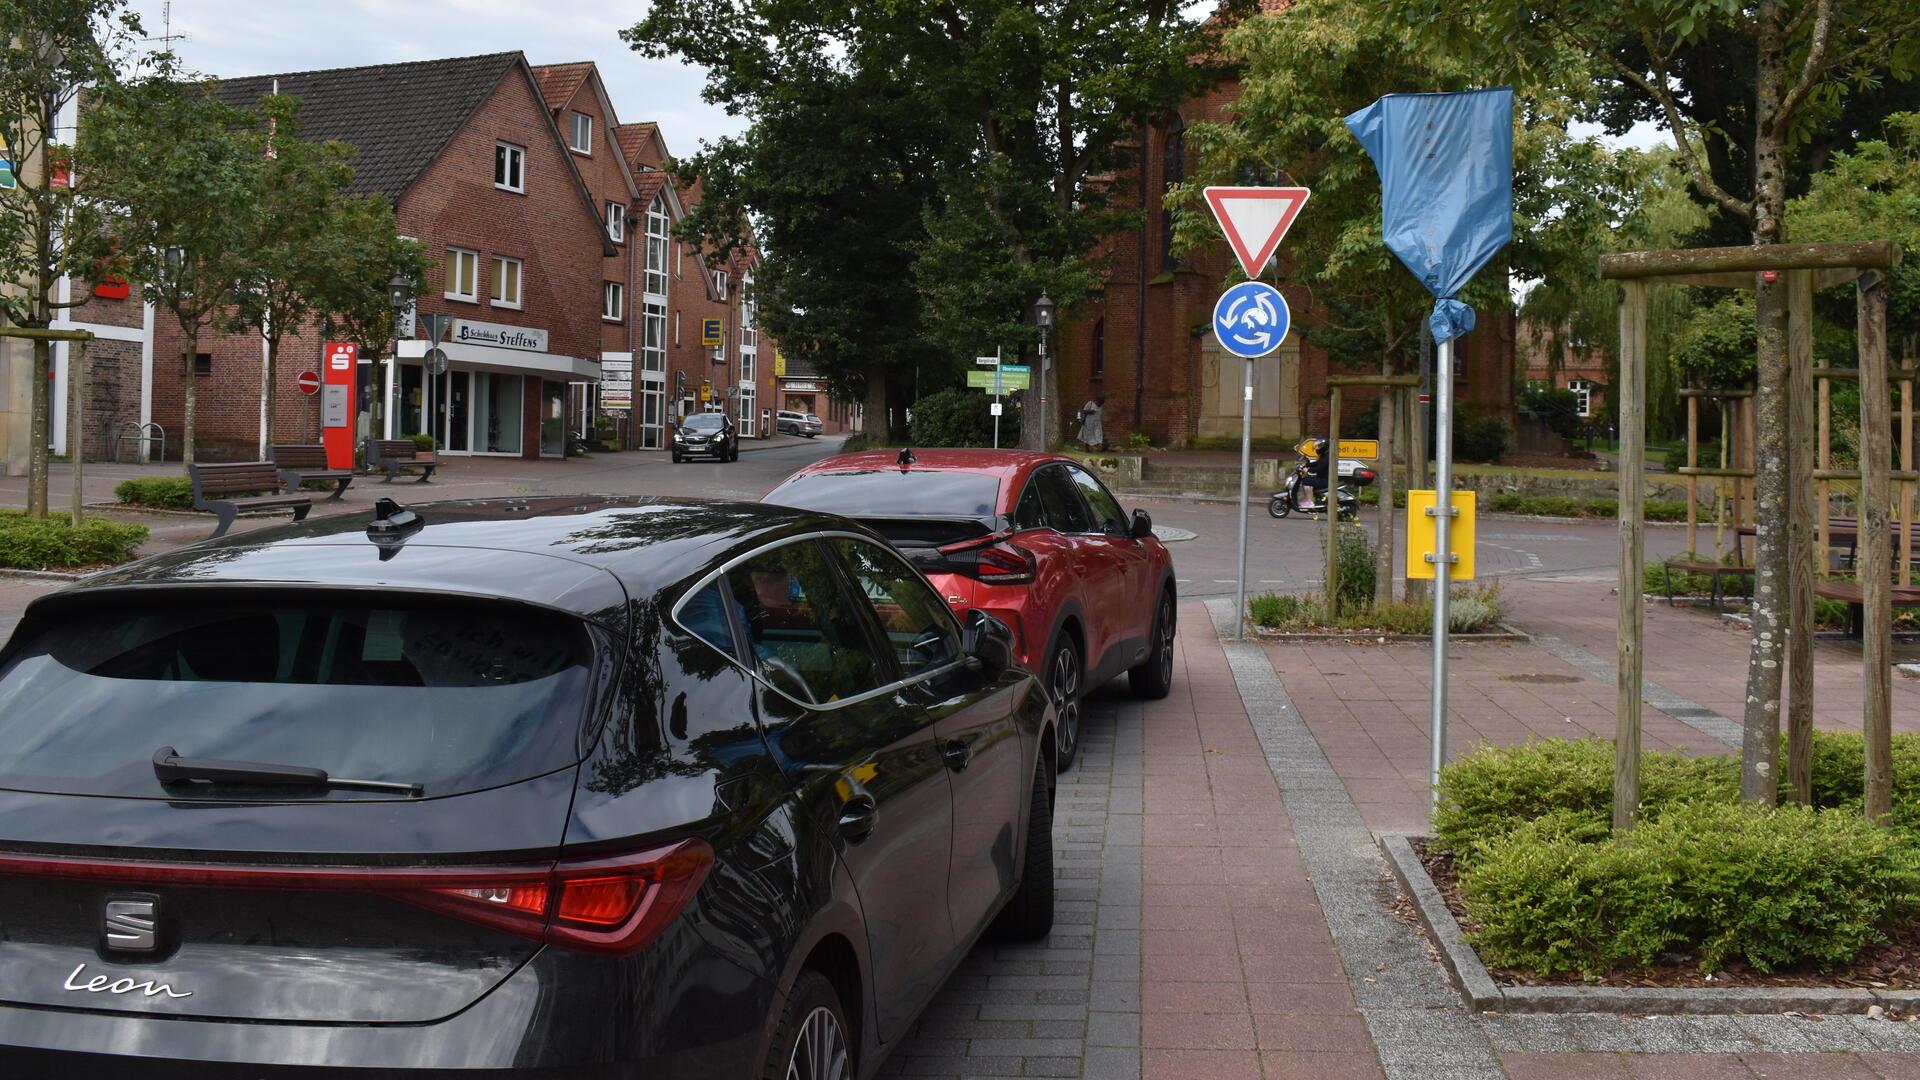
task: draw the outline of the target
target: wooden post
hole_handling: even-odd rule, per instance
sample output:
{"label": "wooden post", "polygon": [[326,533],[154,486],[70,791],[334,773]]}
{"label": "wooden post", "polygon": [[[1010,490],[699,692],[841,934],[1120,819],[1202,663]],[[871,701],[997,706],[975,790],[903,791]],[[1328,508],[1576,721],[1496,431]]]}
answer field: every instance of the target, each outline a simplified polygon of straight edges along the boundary
{"label": "wooden post", "polygon": [[[1902,480],[1900,486],[1900,509],[1901,531],[1899,546],[1899,582],[1903,587],[1911,585],[1913,530],[1913,502],[1914,486],[1912,480]],[[1901,403],[1900,466],[1902,472],[1910,473],[1914,470],[1913,439],[1914,420],[1913,403],[1914,381],[1910,378],[1901,380]]]}
{"label": "wooden post", "polygon": [[70,383],[69,397],[73,404],[72,415],[69,425],[68,449],[71,466],[72,490],[72,524],[77,529],[82,524],[85,444],[85,420],[87,389],[84,340],[71,340],[68,349],[68,376]]}
{"label": "wooden post", "polygon": [[[1818,501],[1816,517],[1819,574],[1831,573],[1832,565],[1830,534],[1830,516],[1831,481],[1823,479],[1818,482]],[[1824,470],[1831,469],[1831,380],[1822,376],[1818,381],[1818,468]]]}
{"label": "wooden post", "polygon": [[[1697,558],[1697,478],[1690,475],[1686,478],[1687,492],[1687,550],[1690,558]],[[1686,464],[1690,467],[1698,467],[1698,397],[1688,397],[1686,401],[1687,417],[1687,439]]]}
{"label": "wooden post", "polygon": [[1330,411],[1326,451],[1327,467],[1326,485],[1322,492],[1321,504],[1327,520],[1327,541],[1325,569],[1325,591],[1327,611],[1330,619],[1339,615],[1340,607],[1337,573],[1338,559],[1339,520],[1337,491],[1339,483],[1339,459],[1338,446],[1342,401],[1342,386],[1335,385],[1330,388]]}
{"label": "wooden post", "polygon": [[1855,569],[1862,588],[1864,631],[1862,651],[1863,675],[1863,721],[1865,740],[1865,811],[1869,821],[1888,823],[1891,807],[1891,616],[1890,549],[1888,527],[1891,418],[1887,374],[1886,318],[1889,292],[1883,274],[1870,271],[1857,284],[1862,493],[1858,517],[1859,557]]}
{"label": "wooden post", "polygon": [[1814,647],[1813,460],[1815,449],[1811,402],[1813,391],[1813,272],[1808,270],[1787,271],[1789,392],[1788,473],[1789,509],[1788,521],[1789,601],[1787,653],[1787,794],[1795,802],[1806,806],[1811,802],[1811,762],[1814,696]]}
{"label": "wooden post", "polygon": [[1619,565],[1617,653],[1617,700],[1612,822],[1615,833],[1633,828],[1640,800],[1640,757],[1643,649],[1642,600],[1643,575],[1646,318],[1646,284],[1639,280],[1624,281],[1621,314],[1618,416],[1620,440],[1618,498]]}
{"label": "wooden post", "polygon": [[1381,386],[1379,399],[1380,421],[1377,426],[1380,443],[1378,459],[1380,463],[1376,531],[1376,584],[1370,603],[1376,606],[1390,602],[1393,597],[1393,573],[1396,565],[1395,518],[1393,499],[1397,487],[1393,467],[1399,413],[1398,402],[1399,389],[1392,386]]}
{"label": "wooden post", "polygon": [[[1726,562],[1726,518],[1732,511],[1732,503],[1726,491],[1727,477],[1717,477],[1713,482],[1713,560],[1720,564]],[[1734,465],[1734,404],[1725,398],[1720,398],[1720,469],[1732,469]]]}

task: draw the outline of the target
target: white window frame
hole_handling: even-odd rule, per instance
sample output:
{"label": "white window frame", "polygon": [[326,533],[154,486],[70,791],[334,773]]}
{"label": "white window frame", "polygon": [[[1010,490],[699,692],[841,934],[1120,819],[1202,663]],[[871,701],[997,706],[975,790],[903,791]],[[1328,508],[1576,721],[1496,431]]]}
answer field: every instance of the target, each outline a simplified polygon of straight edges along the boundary
{"label": "white window frame", "polygon": [[672,344],[676,347],[680,346],[681,342],[681,311],[677,308],[672,311]]}
{"label": "white window frame", "polygon": [[[494,172],[494,186],[498,189],[523,194],[526,190],[525,181],[526,149],[522,146],[497,139]],[[502,177],[503,161],[507,175]]]}
{"label": "white window frame", "polygon": [[606,225],[609,237],[614,243],[624,243],[626,231],[626,207],[624,203],[617,201],[609,201],[606,205]]}
{"label": "white window frame", "polygon": [[643,321],[641,337],[641,372],[659,373],[663,382],[667,365],[666,338],[666,308],[650,298],[643,304]]}
{"label": "white window frame", "polygon": [[[444,265],[446,290],[442,293],[445,299],[467,302],[478,302],[478,262],[479,254],[476,250],[449,246],[447,250],[447,258]],[[463,278],[467,287],[463,292],[459,287]],[[462,274],[460,268],[466,266],[466,273]]]}
{"label": "white window frame", "polygon": [[[591,157],[593,137],[593,119],[591,115],[572,110],[570,114],[568,137],[568,144],[570,151]],[[584,121],[584,136],[582,131]]]}
{"label": "white window frame", "polygon": [[670,221],[663,199],[657,197],[648,207],[646,218],[646,244],[643,269],[643,293],[650,297],[660,297],[663,304],[668,288],[666,261],[670,240]]}
{"label": "white window frame", "polygon": [[1592,393],[1595,388],[1595,384],[1588,380],[1576,378],[1568,380],[1567,389],[1576,396],[1576,414],[1583,419],[1591,419]]}
{"label": "white window frame", "polygon": [[728,298],[729,275],[727,270],[713,270],[713,284],[719,300],[725,302]]}
{"label": "white window frame", "polygon": [[[492,296],[490,305],[517,310],[524,308],[524,261],[517,258],[495,255],[493,259]],[[506,298],[504,271],[510,265],[513,270],[513,295],[511,299]]]}
{"label": "white window frame", "polygon": [[624,287],[621,282],[603,281],[602,317],[603,321],[616,323],[624,321],[625,305]]}

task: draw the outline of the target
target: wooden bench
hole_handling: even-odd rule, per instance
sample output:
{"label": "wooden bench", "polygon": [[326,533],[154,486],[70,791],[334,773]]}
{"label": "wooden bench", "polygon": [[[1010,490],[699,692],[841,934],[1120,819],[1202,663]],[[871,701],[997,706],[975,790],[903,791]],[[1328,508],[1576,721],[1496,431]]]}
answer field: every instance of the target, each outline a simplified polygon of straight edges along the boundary
{"label": "wooden bench", "polygon": [[339,499],[355,477],[351,469],[332,469],[328,467],[326,448],[322,445],[296,444],[274,444],[268,448],[268,460],[274,464],[280,473],[285,489],[290,493],[299,491],[303,481],[310,480],[334,481],[338,485],[329,499]]}
{"label": "wooden bench", "polygon": [[291,509],[295,521],[304,520],[311,508],[311,498],[307,495],[281,492],[281,475],[272,462],[263,462],[212,464],[195,463],[188,466],[194,509],[215,512],[219,523],[210,538],[217,538],[228,530],[241,510]]}
{"label": "wooden bench", "polygon": [[[1815,592],[1818,597],[1841,601],[1849,605],[1848,635],[1857,641],[1864,638],[1864,596],[1862,586],[1856,582],[1834,581],[1822,581],[1816,584]],[[1920,586],[1907,586],[1889,585],[1891,605],[1895,609],[1920,607]]]}
{"label": "wooden bench", "polygon": [[1746,565],[1698,561],[1676,558],[1663,562],[1665,590],[1670,606],[1676,606],[1671,577],[1674,572],[1703,574],[1711,578],[1710,588],[1713,606],[1718,610],[1723,595],[1720,584],[1722,575],[1746,576],[1755,574],[1754,568]]}
{"label": "wooden bench", "polygon": [[369,439],[367,444],[366,463],[369,471],[384,469],[387,474],[383,482],[390,483],[403,469],[416,468],[421,470],[417,483],[428,483],[438,463],[434,451],[422,450],[410,440]]}

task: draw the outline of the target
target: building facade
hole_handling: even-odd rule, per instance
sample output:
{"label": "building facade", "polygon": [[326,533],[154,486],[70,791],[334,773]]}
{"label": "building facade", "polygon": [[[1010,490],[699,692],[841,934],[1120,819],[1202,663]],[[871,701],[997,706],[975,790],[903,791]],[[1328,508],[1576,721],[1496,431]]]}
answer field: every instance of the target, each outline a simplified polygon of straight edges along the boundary
{"label": "building facade", "polygon": [[1574,396],[1576,413],[1580,419],[1589,421],[1607,415],[1611,400],[1609,363],[1605,350],[1596,344],[1580,340],[1564,328],[1558,333],[1536,321],[1521,321],[1518,332],[1521,378],[1528,384],[1570,391]]}
{"label": "building facade", "polygon": [[[356,188],[391,201],[400,233],[422,244],[430,260],[425,285],[392,348],[359,357],[357,439],[430,434],[445,454],[562,458],[572,432],[610,431],[623,447],[665,448],[673,419],[695,408],[727,409],[749,436],[763,433],[758,410],[773,399],[771,367],[760,364],[751,297],[752,257],[717,264],[671,236],[687,205],[665,170],[668,154],[653,124],[622,125],[592,63],[534,66],[515,53],[224,80],[216,92],[231,104],[250,105],[274,90],[300,98],[300,138],[341,140],[358,147]],[[329,323],[323,315],[282,340],[272,439],[263,435],[265,346],[257,334],[202,335],[196,357],[198,458],[254,460],[268,441],[318,441],[320,399],[300,391],[300,374],[319,371]],[[171,360],[150,380],[153,416],[175,433],[183,407],[184,361]],[[699,320],[714,317],[726,328],[719,363],[676,346],[697,341]],[[445,370],[429,375],[423,316],[446,317]],[[162,357],[183,357],[183,336],[162,317],[153,348]]]}

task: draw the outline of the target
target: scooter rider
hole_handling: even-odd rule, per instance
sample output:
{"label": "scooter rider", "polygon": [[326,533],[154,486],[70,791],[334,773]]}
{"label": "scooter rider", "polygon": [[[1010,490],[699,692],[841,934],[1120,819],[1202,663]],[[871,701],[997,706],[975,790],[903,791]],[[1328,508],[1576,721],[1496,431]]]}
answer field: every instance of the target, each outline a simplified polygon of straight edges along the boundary
{"label": "scooter rider", "polygon": [[1317,503],[1324,502],[1327,489],[1330,465],[1332,458],[1327,440],[1323,438],[1317,438],[1312,441],[1316,455],[1308,464],[1300,482],[1310,491],[1309,499],[1313,501],[1300,504],[1302,511],[1315,509]]}

